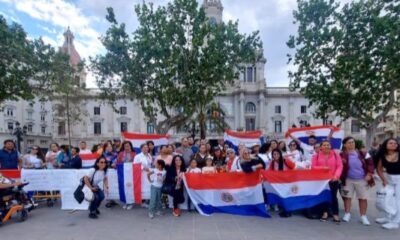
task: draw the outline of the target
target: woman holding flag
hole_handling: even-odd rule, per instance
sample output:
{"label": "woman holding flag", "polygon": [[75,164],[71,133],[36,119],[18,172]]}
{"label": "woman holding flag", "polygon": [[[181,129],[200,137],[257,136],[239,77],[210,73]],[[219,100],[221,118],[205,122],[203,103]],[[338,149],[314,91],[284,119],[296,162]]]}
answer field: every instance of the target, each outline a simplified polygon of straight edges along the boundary
{"label": "woman holding flag", "polygon": [[323,204],[322,215],[320,219],[322,221],[327,221],[328,217],[328,213],[329,207],[332,211],[333,215],[333,221],[340,224],[340,220],[338,214],[339,212],[337,195],[339,187],[339,180],[342,173],[343,167],[342,159],[340,155],[335,151],[331,149],[331,145],[329,140],[323,140],[321,143],[321,147],[319,153],[315,154],[312,158],[312,169],[324,169],[329,168],[332,178],[329,184],[332,199],[330,203]]}
{"label": "woman holding flag", "polygon": [[148,178],[148,174],[150,170],[152,163],[152,157],[149,152],[149,148],[147,144],[145,143],[144,143],[140,145],[141,153],[135,156],[134,161],[135,164],[141,164],[142,174],[142,182],[141,186],[142,193],[142,197],[144,201],[144,204],[142,204],[143,207],[147,207],[149,203],[150,197],[150,192],[151,184]]}

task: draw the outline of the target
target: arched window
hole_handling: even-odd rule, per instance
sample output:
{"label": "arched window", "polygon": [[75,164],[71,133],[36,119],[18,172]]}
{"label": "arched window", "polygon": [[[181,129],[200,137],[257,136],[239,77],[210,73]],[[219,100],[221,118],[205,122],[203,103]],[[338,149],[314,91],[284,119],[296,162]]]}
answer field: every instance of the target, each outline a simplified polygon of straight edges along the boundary
{"label": "arched window", "polygon": [[256,111],[256,107],[254,103],[250,102],[249,101],[246,105],[245,110],[246,113],[255,113]]}

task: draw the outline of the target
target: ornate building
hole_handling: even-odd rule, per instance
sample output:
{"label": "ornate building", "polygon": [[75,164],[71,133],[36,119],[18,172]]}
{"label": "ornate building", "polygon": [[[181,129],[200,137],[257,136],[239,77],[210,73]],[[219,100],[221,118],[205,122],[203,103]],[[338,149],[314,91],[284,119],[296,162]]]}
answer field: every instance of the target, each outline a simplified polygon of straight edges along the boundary
{"label": "ornate building", "polygon": [[[223,119],[233,130],[250,130],[261,129],[267,137],[279,139],[283,138],[284,132],[293,125],[300,126],[322,124],[322,120],[313,118],[314,109],[308,107],[309,101],[297,92],[291,92],[288,87],[268,87],[265,77],[265,71],[266,59],[262,59],[254,64],[244,64],[240,76],[233,85],[227,87],[226,91],[220,96],[216,96],[215,100],[224,113]],[[86,140],[90,146],[103,140],[119,138],[122,131],[127,131],[147,133],[154,133],[154,125],[146,119],[137,102],[131,99],[119,100],[115,105],[119,110],[117,114],[111,106],[98,99],[99,89],[88,89],[89,98],[81,102],[78,107],[84,112],[80,121],[72,124],[70,129],[72,144],[76,145],[80,140]],[[10,138],[16,123],[27,126],[27,134],[24,138],[25,149],[29,149],[33,144],[45,148],[53,141],[63,144],[68,144],[68,127],[65,119],[56,118],[52,109],[57,102],[23,101],[6,101],[1,108],[0,117],[0,140]],[[222,21],[223,6],[219,0],[204,0],[203,6],[210,20],[217,23]],[[60,50],[71,55],[71,65],[77,65],[81,59],[74,46],[74,37],[69,27],[64,34],[64,43]],[[363,139],[363,134],[356,122],[350,120],[341,124],[347,134]],[[207,137],[213,139],[222,137],[222,133],[216,131],[216,127],[210,120],[207,124]],[[170,134],[178,141],[180,137],[190,135],[191,128],[171,129]],[[86,79],[86,73],[82,72],[76,81],[83,87]],[[338,124],[339,120],[332,114],[326,121],[330,124]]]}

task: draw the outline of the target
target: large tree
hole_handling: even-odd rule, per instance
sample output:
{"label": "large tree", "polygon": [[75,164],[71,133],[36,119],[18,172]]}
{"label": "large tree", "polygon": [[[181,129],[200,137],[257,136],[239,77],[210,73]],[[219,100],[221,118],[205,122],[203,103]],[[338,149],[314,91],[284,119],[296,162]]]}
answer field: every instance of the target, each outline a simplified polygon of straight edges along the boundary
{"label": "large tree", "polygon": [[92,69],[98,75],[97,82],[104,96],[112,102],[117,98],[130,97],[137,99],[147,118],[155,123],[157,132],[164,133],[173,127],[181,126],[192,118],[196,111],[202,117],[205,108],[213,99],[215,95],[221,93],[227,84],[232,83],[238,76],[241,63],[254,63],[260,55],[256,49],[263,47],[257,32],[248,35],[240,34],[238,30],[238,23],[231,22],[214,24],[208,21],[203,8],[199,7],[196,0],[175,0],[164,6],[160,6],[155,9],[152,3],[136,5],[135,9],[139,22],[139,26],[130,38],[126,32],[124,23],[118,23],[111,7],[107,9],[108,13],[107,18],[111,25],[102,41],[106,51],[105,55],[100,55],[92,60]]}
{"label": "large tree", "polygon": [[335,0],[298,0],[298,10],[294,12],[295,23],[298,27],[297,34],[289,39],[288,46],[296,51],[294,57],[289,55],[289,63],[292,59],[297,70],[289,72],[292,89],[298,89],[310,100],[310,104],[317,106],[316,116],[325,118],[329,112],[333,112],[344,119],[352,118],[358,120],[367,131],[367,146],[375,135],[376,128],[380,120],[388,114],[389,110],[396,106],[395,91],[400,88],[400,35],[399,0],[360,0],[345,4],[341,6]]}

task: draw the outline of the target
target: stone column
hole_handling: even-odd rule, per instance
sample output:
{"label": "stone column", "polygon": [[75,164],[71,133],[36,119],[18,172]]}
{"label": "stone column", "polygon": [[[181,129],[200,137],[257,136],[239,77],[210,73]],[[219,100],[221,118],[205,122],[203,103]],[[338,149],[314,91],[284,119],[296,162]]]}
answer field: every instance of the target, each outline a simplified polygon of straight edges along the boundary
{"label": "stone column", "polygon": [[265,121],[264,110],[265,98],[263,92],[261,92],[260,94],[259,92],[259,96],[258,105],[259,105],[258,116],[257,125],[259,129],[265,128]]}
{"label": "stone column", "polygon": [[244,129],[245,128],[244,113],[244,100],[245,102],[244,94],[242,91],[240,94],[239,104],[240,102],[240,112],[239,123],[239,127]]}

